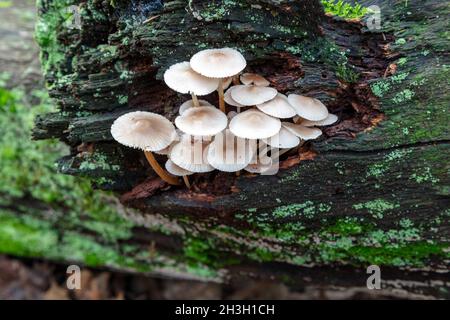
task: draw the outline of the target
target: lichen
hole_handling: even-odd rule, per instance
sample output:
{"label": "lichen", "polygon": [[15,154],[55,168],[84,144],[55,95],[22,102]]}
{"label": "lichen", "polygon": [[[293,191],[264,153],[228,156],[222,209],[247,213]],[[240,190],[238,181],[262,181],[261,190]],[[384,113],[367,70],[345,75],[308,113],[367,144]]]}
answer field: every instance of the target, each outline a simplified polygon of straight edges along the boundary
{"label": "lichen", "polygon": [[391,211],[396,208],[398,208],[401,206],[397,203],[393,203],[382,199],[374,199],[376,200],[371,200],[366,202],[354,204],[353,207],[355,210],[359,210],[366,209],[374,218],[381,219],[383,218],[385,213]]}

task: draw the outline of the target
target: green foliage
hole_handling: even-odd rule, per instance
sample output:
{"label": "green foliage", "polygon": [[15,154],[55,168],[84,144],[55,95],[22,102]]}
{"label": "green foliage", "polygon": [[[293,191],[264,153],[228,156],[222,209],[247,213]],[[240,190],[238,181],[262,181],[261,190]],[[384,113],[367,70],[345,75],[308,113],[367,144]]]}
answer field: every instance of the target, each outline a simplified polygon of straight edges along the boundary
{"label": "green foliage", "polygon": [[347,3],[343,0],[321,0],[324,7],[326,13],[341,17],[347,19],[359,19],[363,17],[368,13],[369,9],[364,7],[355,1],[355,5],[350,5],[352,4]]}
{"label": "green foliage", "polygon": [[[62,144],[55,140],[41,141],[32,141],[30,133],[36,114],[53,111],[53,107],[46,93],[39,91],[34,91],[28,99],[40,102],[32,107],[25,103],[25,94],[19,90],[8,91],[0,88],[0,174],[2,182],[0,186],[0,198],[2,203],[12,203],[19,205],[25,199],[32,199],[57,211],[68,211],[59,222],[71,227],[82,227],[99,234],[106,240],[120,239],[129,237],[131,224],[118,216],[116,203],[104,193],[92,191],[89,181],[82,179],[64,175],[57,173],[54,163],[60,157],[67,153],[67,149]],[[87,216],[91,217],[88,219],[82,219]]]}

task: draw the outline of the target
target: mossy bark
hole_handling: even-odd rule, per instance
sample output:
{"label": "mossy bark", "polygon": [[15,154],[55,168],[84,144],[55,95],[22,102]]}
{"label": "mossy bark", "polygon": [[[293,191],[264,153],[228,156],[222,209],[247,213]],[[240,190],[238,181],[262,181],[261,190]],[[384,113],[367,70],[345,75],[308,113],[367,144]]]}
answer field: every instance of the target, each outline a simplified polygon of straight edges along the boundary
{"label": "mossy bark", "polygon": [[[449,222],[449,99],[448,22],[443,18],[450,13],[448,5],[440,1],[381,1],[382,30],[370,32],[362,21],[350,20],[325,14],[319,1],[164,1],[114,1],[40,0],[38,4],[40,12],[37,34],[50,93],[60,108],[59,113],[43,115],[37,119],[33,137],[38,139],[57,138],[72,146],[72,153],[58,163],[63,173],[90,177],[99,189],[117,191],[126,205],[139,210],[123,212],[121,216],[132,223],[123,228],[130,231],[128,237],[106,241],[104,233],[84,234],[84,230],[72,230],[74,237],[63,242],[67,246],[76,245],[87,238],[94,244],[77,249],[83,262],[93,264],[86,257],[95,246],[96,265],[220,281],[236,281],[245,276],[274,278],[294,286],[365,286],[367,265],[380,264],[384,288],[398,287],[425,296],[448,296]],[[143,154],[120,146],[112,140],[109,131],[112,121],[121,114],[134,110],[146,110],[160,113],[172,119],[184,98],[168,89],[161,80],[161,74],[170,64],[185,60],[199,49],[229,45],[241,49],[249,63],[249,69],[263,74],[282,93],[302,93],[322,99],[340,118],[339,123],[324,130],[324,138],[305,146],[300,154],[294,154],[283,160],[278,175],[263,176],[216,174],[197,177],[192,190],[164,186],[146,164]],[[79,5],[82,23],[81,28],[69,28],[65,9],[71,5]],[[50,247],[59,247],[57,238]]]}

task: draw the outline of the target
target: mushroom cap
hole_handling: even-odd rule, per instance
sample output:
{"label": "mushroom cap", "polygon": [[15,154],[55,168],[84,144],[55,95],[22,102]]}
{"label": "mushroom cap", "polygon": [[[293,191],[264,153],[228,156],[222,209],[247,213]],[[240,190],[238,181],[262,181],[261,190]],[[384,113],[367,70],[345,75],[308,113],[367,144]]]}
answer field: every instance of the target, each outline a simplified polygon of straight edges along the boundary
{"label": "mushroom cap", "polygon": [[233,100],[240,104],[244,106],[252,106],[264,103],[275,98],[277,94],[277,90],[273,88],[267,87],[261,87],[253,85],[238,85],[233,87],[232,86],[231,96]]}
{"label": "mushroom cap", "polygon": [[242,138],[253,139],[262,139],[271,137],[275,135],[279,132],[281,128],[281,124],[280,120],[269,116],[256,109],[253,109],[240,113],[233,118],[230,123],[229,127],[232,133],[237,136]]}
{"label": "mushroom cap", "polygon": [[228,123],[228,119],[226,115],[218,109],[213,107],[198,107],[196,108],[191,108],[187,110],[180,116],[175,119],[175,123],[178,128],[185,133],[192,135],[201,136],[210,136],[215,135],[220,132],[226,128]]}
{"label": "mushroom cap", "polygon": [[174,145],[171,149],[169,157],[177,166],[190,172],[199,173],[211,172],[215,169],[207,162],[207,156],[206,151],[208,144],[203,141],[192,139],[188,134],[182,138],[180,142]]}
{"label": "mushroom cap", "polygon": [[259,173],[259,174],[267,172],[272,169],[273,162],[272,158],[266,155],[262,156],[258,156],[254,155],[256,156],[252,159],[252,161],[248,166],[243,169],[246,171],[252,173]]}
{"label": "mushroom cap", "polygon": [[255,140],[252,139],[253,143],[249,140],[237,137],[232,134],[230,130],[226,130],[226,131],[215,136],[214,141],[208,146],[207,157],[208,162],[215,168],[221,171],[228,172],[235,172],[244,169],[251,161],[257,149]]}
{"label": "mushroom cap", "polygon": [[169,146],[161,150],[153,152],[159,155],[167,155],[171,152],[170,151],[171,146],[169,144]]}
{"label": "mushroom cap", "polygon": [[232,120],[230,119],[232,119],[237,115],[239,114],[235,111],[230,111],[230,113],[229,111],[227,115],[228,119]]}
{"label": "mushroom cap", "polygon": [[286,122],[282,122],[282,126],[298,137],[304,140],[310,140],[315,139],[322,135],[322,131],[320,129],[307,127],[300,125]]}
{"label": "mushroom cap", "polygon": [[166,170],[171,174],[177,176],[186,176],[191,175],[194,173],[180,167],[173,162],[172,160],[168,159],[165,165]]}
{"label": "mushroom cap", "polygon": [[224,94],[224,99],[227,104],[233,106],[240,108],[244,107],[246,107],[238,103],[232,98],[231,93],[234,87],[229,88]]}
{"label": "mushroom cap", "polygon": [[125,114],[115,120],[111,127],[111,133],[114,139],[120,143],[126,146],[152,152],[155,151],[159,151],[167,147],[178,137],[174,125],[167,119],[159,114],[148,112],[138,111]]}
{"label": "mushroom cap", "polygon": [[[179,109],[179,114],[181,115],[188,109],[194,107],[194,103],[193,100],[188,100],[181,105]],[[199,99],[199,103],[200,107],[205,106],[213,106],[212,104],[205,100]]]}
{"label": "mushroom cap", "polygon": [[240,52],[231,48],[223,48],[221,49],[209,49],[198,52],[190,60],[191,65],[194,70],[204,76],[212,78],[225,78],[233,76],[240,73],[246,66],[246,60]]}
{"label": "mushroom cap", "polygon": [[297,114],[293,107],[289,104],[288,99],[285,95],[278,93],[275,98],[266,102],[262,104],[258,104],[257,107],[259,110],[271,116],[278,118],[292,118]]}
{"label": "mushroom cap", "polygon": [[338,121],[338,117],[335,115],[330,113],[324,120],[316,121],[307,120],[303,120],[301,123],[301,125],[306,127],[319,126],[328,126],[333,124],[337,122]]}
{"label": "mushroom cap", "polygon": [[245,73],[240,76],[240,81],[245,85],[249,85],[253,84],[257,86],[261,86],[266,87],[270,85],[270,82],[262,76],[258,74],[252,73]]}
{"label": "mushroom cap", "polygon": [[263,142],[275,148],[277,148],[288,149],[297,147],[300,143],[300,139],[294,134],[287,129],[283,127],[281,127],[281,129],[279,133],[269,138],[265,139],[263,139]]}
{"label": "mushroom cap", "polygon": [[219,84],[219,80],[206,77],[194,71],[191,67],[189,62],[182,62],[172,65],[164,74],[164,80],[167,85],[173,90],[183,94],[188,94],[193,93],[200,96],[209,94],[217,90]]}
{"label": "mushroom cap", "polygon": [[288,100],[291,105],[299,116],[306,120],[317,121],[324,120],[329,114],[327,109],[325,105],[317,99],[295,94],[288,95]]}

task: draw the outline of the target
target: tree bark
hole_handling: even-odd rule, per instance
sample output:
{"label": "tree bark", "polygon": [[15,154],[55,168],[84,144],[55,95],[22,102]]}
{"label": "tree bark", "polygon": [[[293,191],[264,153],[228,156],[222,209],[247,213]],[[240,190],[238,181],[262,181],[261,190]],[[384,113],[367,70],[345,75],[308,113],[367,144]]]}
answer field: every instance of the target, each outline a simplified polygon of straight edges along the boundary
{"label": "tree bark", "polygon": [[[394,0],[378,1],[382,15],[382,30],[369,31],[364,21],[345,19],[325,13],[319,1],[198,1],[110,1],[40,0],[40,19],[37,36],[42,52],[42,60],[50,93],[60,108],[59,112],[38,117],[33,135],[37,139],[58,138],[71,146],[71,154],[59,161],[59,168],[63,173],[89,177],[99,189],[115,191],[130,209],[120,214],[133,223],[129,237],[117,242],[107,242],[101,234],[88,235],[105,244],[121,259],[96,261],[98,265],[173,276],[202,278],[213,281],[238,281],[243,277],[273,278],[295,287],[314,286],[366,287],[366,267],[375,264],[381,267],[383,288],[397,288],[425,297],[448,297],[449,221],[449,120],[448,20],[441,18],[450,13],[445,1],[429,0],[420,2]],[[192,189],[166,186],[150,169],[143,154],[123,147],[113,141],[109,132],[111,123],[120,115],[135,110],[153,111],[173,119],[181,103],[190,98],[175,93],[164,85],[161,75],[172,63],[184,61],[200,49],[225,46],[236,47],[242,51],[249,63],[248,70],[263,74],[279,92],[304,94],[321,99],[341,121],[325,129],[322,139],[307,144],[296,154],[290,154],[282,161],[279,173],[273,176],[235,175],[217,173],[195,176]],[[70,5],[79,5],[81,17],[81,29],[67,27],[63,12]],[[205,98],[216,103],[217,96],[211,95]],[[359,1],[365,6],[374,1]],[[72,230],[84,236],[84,230]]]}

